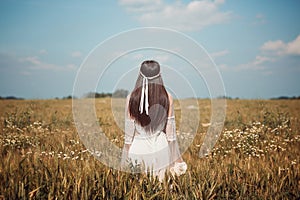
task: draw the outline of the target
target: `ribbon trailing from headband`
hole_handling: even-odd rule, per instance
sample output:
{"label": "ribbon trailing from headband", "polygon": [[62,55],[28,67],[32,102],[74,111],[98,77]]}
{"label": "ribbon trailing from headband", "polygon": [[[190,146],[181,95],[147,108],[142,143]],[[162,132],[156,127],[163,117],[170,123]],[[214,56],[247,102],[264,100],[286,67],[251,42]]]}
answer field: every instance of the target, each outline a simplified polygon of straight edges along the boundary
{"label": "ribbon trailing from headband", "polygon": [[143,78],[142,83],[142,90],[140,102],[139,108],[140,114],[142,114],[144,110],[143,111],[144,107],[144,103],[145,105],[145,109],[146,115],[149,115],[149,97],[148,84],[148,80],[151,80],[156,78],[160,76],[160,73],[156,75],[151,77],[146,77],[141,71],[140,73]]}

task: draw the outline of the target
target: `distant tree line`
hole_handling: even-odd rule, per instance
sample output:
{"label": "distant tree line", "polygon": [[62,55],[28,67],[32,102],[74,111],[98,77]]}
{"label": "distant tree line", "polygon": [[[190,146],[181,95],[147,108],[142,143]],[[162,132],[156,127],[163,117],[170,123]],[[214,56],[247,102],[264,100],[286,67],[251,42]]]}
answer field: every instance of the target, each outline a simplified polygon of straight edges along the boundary
{"label": "distant tree line", "polygon": [[121,89],[119,89],[115,91],[112,95],[112,97],[119,98],[126,98],[129,93],[127,90]]}
{"label": "distant tree line", "polygon": [[110,93],[100,93],[94,92],[90,92],[85,95],[83,96],[86,98],[99,98],[110,97],[113,95]]}
{"label": "distant tree line", "polygon": [[88,93],[83,97],[88,98],[102,98],[107,97],[122,98],[126,98],[129,92],[126,90],[122,89],[118,89],[113,93],[104,93],[90,92]]}
{"label": "distant tree line", "polygon": [[0,99],[13,100],[24,100],[24,98],[17,97],[13,96],[1,97],[0,95]]}
{"label": "distant tree line", "polygon": [[280,100],[293,99],[300,99],[300,96],[296,97],[296,96],[291,97],[285,96],[279,96],[281,97],[271,98],[271,100]]}
{"label": "distant tree line", "polygon": [[[278,96],[280,97],[270,98],[270,100],[288,100],[292,99],[290,100],[295,99],[300,99],[300,96],[296,97],[296,96],[291,97],[287,96]],[[236,99],[236,100],[240,98],[237,97],[235,98],[228,96],[221,96],[217,98],[222,99],[227,99],[229,100]]]}
{"label": "distant tree line", "polygon": [[238,97],[234,98],[233,98],[229,96],[219,96],[218,99],[229,99],[227,100],[236,99],[240,99]]}
{"label": "distant tree line", "polygon": [[[121,89],[117,89],[115,92],[111,93],[106,93],[90,92],[85,95],[84,94],[84,98],[103,98],[107,97],[122,98],[126,98],[129,93],[127,90]],[[280,97],[270,98],[272,100],[279,100],[300,99],[300,96],[295,96],[291,97],[287,96],[278,96]],[[24,98],[17,97],[13,96],[8,96],[4,97],[0,96],[0,101],[1,99],[6,100],[24,100]],[[234,98],[227,96],[220,96],[219,99],[229,99],[227,100],[234,99],[239,99],[238,97]],[[66,96],[61,98],[62,99],[77,99],[77,97],[70,95]],[[61,99],[57,97],[56,97],[55,99]]]}

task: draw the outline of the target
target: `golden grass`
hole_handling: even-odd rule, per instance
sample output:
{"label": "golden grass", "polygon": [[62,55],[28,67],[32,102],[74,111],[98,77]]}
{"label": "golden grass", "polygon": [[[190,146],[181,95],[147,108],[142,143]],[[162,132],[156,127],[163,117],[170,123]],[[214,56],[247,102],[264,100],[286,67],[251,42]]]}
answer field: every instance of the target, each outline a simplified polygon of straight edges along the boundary
{"label": "golden grass", "polygon": [[[83,145],[79,138],[73,121],[71,100],[26,100],[22,101],[6,100],[0,100],[0,150],[1,154],[0,175],[0,199],[165,199],[300,199],[300,125],[299,121],[300,113],[300,100],[228,100],[226,121],[222,134],[210,155],[200,159],[198,155],[203,135],[207,129],[206,125],[198,127],[197,134],[192,144],[183,156],[188,165],[188,170],[186,174],[179,177],[174,177],[167,175],[163,184],[147,174],[131,174],[108,168],[95,159]],[[118,146],[123,147],[123,133],[117,126],[111,113],[110,98],[96,99],[97,117],[104,131]],[[199,100],[201,125],[210,121],[210,100]]]}

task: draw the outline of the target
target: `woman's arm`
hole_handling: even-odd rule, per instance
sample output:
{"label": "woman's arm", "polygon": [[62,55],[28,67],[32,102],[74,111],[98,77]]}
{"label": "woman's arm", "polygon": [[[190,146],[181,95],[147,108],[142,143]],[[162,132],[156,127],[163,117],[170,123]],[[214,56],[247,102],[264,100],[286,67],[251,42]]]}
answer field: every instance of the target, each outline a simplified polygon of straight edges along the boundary
{"label": "woman's arm", "polygon": [[134,120],[130,117],[129,108],[128,110],[130,96],[129,94],[126,100],[125,109],[125,126],[124,133],[125,131],[124,143],[122,157],[122,163],[125,164],[128,157],[128,153],[134,136],[135,128]]}
{"label": "woman's arm", "polygon": [[129,105],[130,95],[128,95],[126,100],[125,109],[125,140],[125,144],[126,148],[129,148],[131,143],[132,143],[133,138],[135,130],[135,126],[134,121],[131,117],[129,111]]}
{"label": "woman's arm", "polygon": [[183,160],[180,153],[179,148],[177,141],[176,134],[176,126],[174,108],[174,104],[172,96],[168,92],[169,100],[169,109],[167,122],[166,127],[166,134],[169,145],[169,147],[171,155],[171,161],[172,163],[177,162],[183,162]]}

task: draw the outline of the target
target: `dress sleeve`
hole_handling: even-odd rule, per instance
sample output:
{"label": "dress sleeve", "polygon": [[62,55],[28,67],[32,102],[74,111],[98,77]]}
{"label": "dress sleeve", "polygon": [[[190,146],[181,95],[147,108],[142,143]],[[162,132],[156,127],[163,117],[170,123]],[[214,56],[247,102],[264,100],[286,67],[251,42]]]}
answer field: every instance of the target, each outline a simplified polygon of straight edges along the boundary
{"label": "dress sleeve", "polygon": [[122,170],[126,170],[127,165],[129,148],[130,148],[134,136],[135,130],[135,123],[133,119],[131,118],[128,110],[130,95],[129,95],[126,100],[125,109],[125,125],[124,130],[125,134],[124,139],[124,144],[122,152],[121,161],[121,167],[124,169]]}
{"label": "dress sleeve", "polygon": [[183,162],[179,148],[176,136],[176,127],[174,110],[173,101],[172,97],[169,94],[169,98],[170,106],[167,120],[166,129],[166,135],[169,146],[170,154],[170,159],[173,166],[175,162]]}
{"label": "dress sleeve", "polygon": [[134,137],[135,127],[134,120],[131,118],[128,110],[129,102],[130,97],[128,96],[126,101],[125,110],[125,130],[124,128],[125,134],[125,144],[130,144],[132,143],[133,135]]}
{"label": "dress sleeve", "polygon": [[176,126],[174,110],[173,101],[172,97],[169,93],[169,101],[170,103],[168,115],[166,126],[166,135],[167,139],[170,143],[170,141],[175,141],[176,139]]}
{"label": "dress sleeve", "polygon": [[167,139],[169,142],[172,141],[176,140],[176,127],[175,116],[171,116],[167,118],[166,131],[166,135]]}

